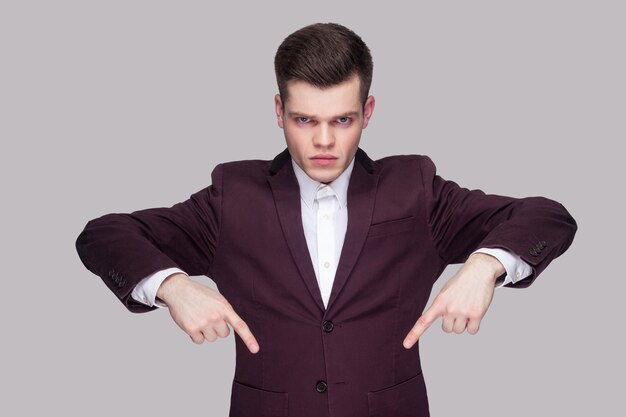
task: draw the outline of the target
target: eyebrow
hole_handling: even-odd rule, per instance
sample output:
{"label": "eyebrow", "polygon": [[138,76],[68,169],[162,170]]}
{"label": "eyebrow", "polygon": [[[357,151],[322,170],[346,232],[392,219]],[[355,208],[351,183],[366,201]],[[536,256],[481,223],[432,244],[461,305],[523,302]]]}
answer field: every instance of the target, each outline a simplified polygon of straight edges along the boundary
{"label": "eyebrow", "polygon": [[[312,119],[316,119],[319,118],[315,115],[310,115],[303,112],[297,111],[290,111],[286,114],[289,118],[300,117],[306,117]],[[359,115],[359,111],[350,111],[352,112],[343,113],[339,115],[331,117],[331,119],[335,119],[343,117],[354,117]]]}

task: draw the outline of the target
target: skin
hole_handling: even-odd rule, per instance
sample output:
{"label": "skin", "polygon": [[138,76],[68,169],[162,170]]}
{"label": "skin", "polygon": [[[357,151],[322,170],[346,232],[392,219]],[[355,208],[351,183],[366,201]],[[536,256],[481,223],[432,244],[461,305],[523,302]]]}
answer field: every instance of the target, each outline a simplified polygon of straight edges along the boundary
{"label": "skin", "polygon": [[[303,81],[290,81],[287,86],[288,93],[286,99],[277,94],[274,99],[278,126],[283,129],[288,149],[293,159],[310,178],[323,183],[331,183],[348,167],[355,155],[360,141],[362,130],[366,128],[373,113],[376,101],[370,95],[364,103],[360,102],[359,77],[354,76],[345,82],[322,90]],[[496,279],[506,271],[497,259],[489,255],[478,253],[470,256],[461,268],[444,286],[431,305],[416,322],[403,341],[403,346],[409,350],[438,317],[442,317],[442,327],[445,332],[463,333],[466,329],[471,335],[477,333],[482,320],[492,300]],[[213,342],[219,337],[226,338],[230,332],[229,325],[238,334],[252,353],[257,353],[261,347],[245,322],[239,317],[230,304],[220,293],[181,274],[173,274],[164,280],[157,292],[157,297],[167,304],[173,320],[196,343]]]}
{"label": "skin", "polygon": [[481,320],[485,315],[493,297],[496,279],[505,272],[504,266],[494,257],[481,253],[471,255],[457,272],[442,288],[430,307],[421,316],[406,336],[402,345],[409,350],[438,317],[442,317],[442,329],[448,333],[454,332],[460,334],[467,330],[469,334],[476,334],[479,329]]}
{"label": "skin", "polygon": [[302,81],[292,81],[288,83],[288,98],[283,101],[280,95],[275,95],[275,110],[279,127],[283,129],[288,149],[295,162],[310,178],[323,183],[331,183],[349,166],[355,155],[360,141],[362,130],[366,128],[373,113],[375,102],[373,95],[368,97],[364,105],[360,102],[359,77],[355,76],[338,85],[323,90]]}

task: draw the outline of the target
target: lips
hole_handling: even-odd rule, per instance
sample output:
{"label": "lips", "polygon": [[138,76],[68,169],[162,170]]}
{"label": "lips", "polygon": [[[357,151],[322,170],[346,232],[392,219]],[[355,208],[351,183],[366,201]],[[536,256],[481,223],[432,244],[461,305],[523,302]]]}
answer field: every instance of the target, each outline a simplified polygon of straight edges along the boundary
{"label": "lips", "polygon": [[326,166],[331,164],[339,158],[329,154],[319,154],[310,158],[310,159],[314,164],[322,166]]}

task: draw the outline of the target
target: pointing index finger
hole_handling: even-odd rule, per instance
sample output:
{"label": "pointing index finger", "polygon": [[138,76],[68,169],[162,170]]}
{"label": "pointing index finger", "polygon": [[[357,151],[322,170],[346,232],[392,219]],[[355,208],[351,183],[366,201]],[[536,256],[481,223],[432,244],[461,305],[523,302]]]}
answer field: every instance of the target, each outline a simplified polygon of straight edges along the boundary
{"label": "pointing index finger", "polygon": [[423,334],[441,314],[433,304],[427,311],[422,314],[413,327],[409,332],[406,337],[402,345],[409,350]]}
{"label": "pointing index finger", "polygon": [[259,351],[259,347],[258,343],[256,339],[250,330],[248,326],[234,310],[230,310],[226,316],[228,322],[232,327],[235,332],[239,335],[250,351],[252,353],[256,353]]}

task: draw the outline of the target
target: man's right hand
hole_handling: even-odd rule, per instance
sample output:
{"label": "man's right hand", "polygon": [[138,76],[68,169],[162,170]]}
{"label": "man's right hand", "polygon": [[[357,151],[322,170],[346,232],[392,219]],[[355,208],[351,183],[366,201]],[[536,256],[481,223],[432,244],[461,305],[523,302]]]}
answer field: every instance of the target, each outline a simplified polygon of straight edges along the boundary
{"label": "man's right hand", "polygon": [[178,273],[170,276],[164,280],[157,292],[157,296],[167,304],[170,314],[179,327],[190,336],[195,343],[202,344],[205,339],[210,342],[214,342],[218,336],[224,338],[230,334],[229,324],[241,338],[252,353],[257,353],[259,349],[258,343],[245,322],[239,317],[230,304],[220,293],[191,279],[187,275]]}

